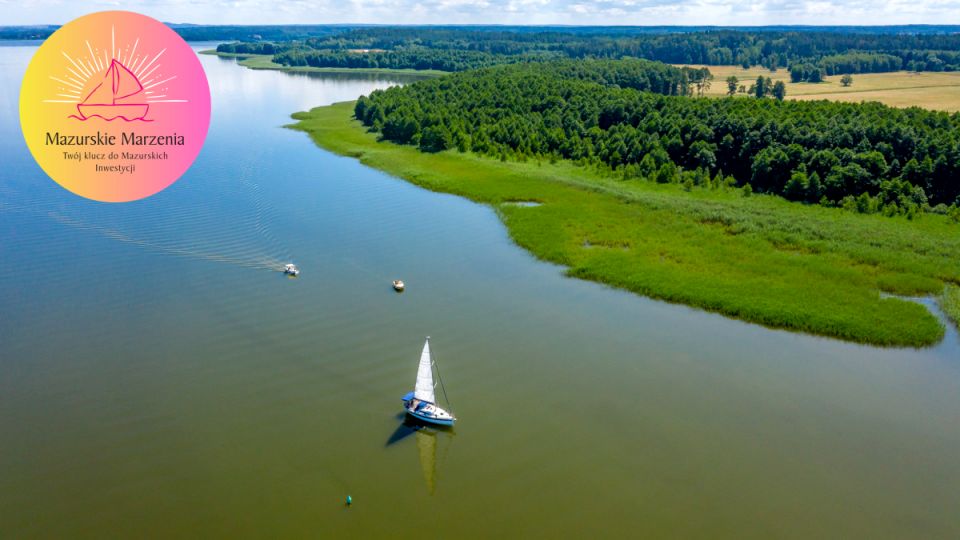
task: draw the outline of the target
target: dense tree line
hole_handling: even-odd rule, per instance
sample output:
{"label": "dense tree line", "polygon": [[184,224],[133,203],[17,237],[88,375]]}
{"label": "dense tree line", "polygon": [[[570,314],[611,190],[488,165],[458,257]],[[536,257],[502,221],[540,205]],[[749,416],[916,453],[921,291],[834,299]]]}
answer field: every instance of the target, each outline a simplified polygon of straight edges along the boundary
{"label": "dense tree line", "polygon": [[254,42],[243,42],[221,43],[216,48],[217,52],[243,54],[265,54],[274,55],[290,48],[290,44],[276,44],[271,42],[258,41]]}
{"label": "dense tree line", "polygon": [[357,27],[348,25],[204,25],[182,24],[167,24],[187,41],[225,41],[229,40],[248,41],[287,41],[340,34]]}
{"label": "dense tree line", "polygon": [[[430,29],[437,29],[529,33],[539,33],[553,31],[583,35],[609,35],[626,36],[644,34],[728,30],[743,30],[757,32],[806,32],[810,31],[889,35],[894,34],[911,34],[922,35],[960,33],[960,25],[900,25],[878,26],[793,26],[785,25],[751,27],[693,26],[553,26],[512,26],[508,25],[482,26],[475,25],[465,26],[429,26]],[[346,24],[318,25],[215,25],[173,24],[167,24],[188,41],[244,40],[287,40],[341,34],[362,26]],[[59,25],[31,25],[27,26],[0,26],[0,39],[44,39],[58,29]]]}
{"label": "dense tree line", "polygon": [[[368,35],[376,34],[377,38],[386,38],[396,30],[398,43],[407,40],[410,32],[421,32],[425,30],[461,34],[468,32],[509,33],[510,37],[505,41],[515,41],[514,35],[555,33],[571,36],[587,37],[591,36],[628,37],[663,34],[680,34],[735,31],[763,34],[805,33],[892,36],[902,35],[923,36],[957,34],[960,30],[959,25],[830,26],[792,26],[788,25],[762,26],[539,26],[484,26],[472,25],[468,26],[388,27],[372,27],[346,24],[322,25],[205,25],[168,23],[168,25],[188,41],[222,41],[229,40],[252,41],[284,41],[333,36],[343,36],[344,41],[357,41],[358,34],[347,35],[354,30],[366,31]],[[0,26],[0,39],[44,39],[58,29],[59,25],[33,25],[29,26]],[[923,50],[952,50],[951,47],[932,47]]]}
{"label": "dense tree line", "polygon": [[276,62],[286,65],[329,67],[385,67],[457,71],[539,58],[609,58],[636,57],[677,64],[764,66],[771,69],[790,68],[793,80],[817,82],[827,75],[884,72],[906,69],[917,71],[950,71],[960,69],[960,34],[904,34],[825,31],[717,30],[685,32],[681,30],[636,32],[629,28],[595,28],[591,31],[563,28],[504,29],[465,27],[375,27],[347,29],[321,36],[279,43],[252,42],[224,44],[217,48],[222,52],[277,54]]}
{"label": "dense tree line", "polygon": [[825,56],[819,60],[818,65],[828,75],[888,72],[901,70],[903,66],[903,60],[898,56],[887,54],[863,53],[850,53],[846,54]]}
{"label": "dense tree line", "polygon": [[790,76],[792,82],[806,82],[817,83],[822,82],[826,74],[824,69],[820,65],[809,63],[795,63],[790,68]]}
{"label": "dense tree line", "polygon": [[892,34],[879,31],[872,33],[825,31],[718,30],[629,33],[629,29],[612,28],[589,33],[557,28],[543,31],[525,31],[445,27],[377,27],[355,29],[336,35],[305,40],[303,46],[314,49],[348,49],[367,48],[393,50],[413,46],[436,50],[478,51],[498,55],[519,55],[534,52],[553,52],[569,58],[618,58],[629,56],[671,63],[717,65],[739,64],[746,67],[760,65],[773,69],[804,63],[819,65],[829,74],[893,71],[903,68],[921,71],[960,70],[960,34]]}
{"label": "dense tree line", "polygon": [[32,40],[45,39],[60,27],[56,25],[33,25],[31,26],[0,26],[0,40]]}
{"label": "dense tree line", "polygon": [[850,206],[862,211],[911,212],[938,205],[956,205],[960,196],[960,115],[916,109],[895,109],[875,103],[857,104],[746,99],[698,99],[681,95],[680,81],[691,75],[665,65],[637,60],[603,61],[565,61],[491,67],[379,91],[358,100],[354,113],[362,122],[391,142],[417,145],[426,152],[452,148],[507,158],[567,159],[612,169],[627,179],[639,178],[690,185],[741,185],[750,190],[781,195],[793,200]]}
{"label": "dense tree line", "polygon": [[825,56],[816,63],[806,62],[791,64],[790,69],[791,82],[822,82],[824,77],[832,75],[869,73],[875,73],[897,71],[903,68],[903,61],[900,57],[886,54],[866,53],[855,53]]}
{"label": "dense tree line", "polygon": [[530,53],[514,55],[497,55],[485,52],[465,50],[449,50],[429,49],[421,47],[409,47],[409,48],[386,51],[321,50],[297,48],[290,48],[274,56],[272,61],[286,66],[334,67],[343,68],[375,68],[459,71],[507,63],[528,62],[556,58],[556,54],[546,53]]}

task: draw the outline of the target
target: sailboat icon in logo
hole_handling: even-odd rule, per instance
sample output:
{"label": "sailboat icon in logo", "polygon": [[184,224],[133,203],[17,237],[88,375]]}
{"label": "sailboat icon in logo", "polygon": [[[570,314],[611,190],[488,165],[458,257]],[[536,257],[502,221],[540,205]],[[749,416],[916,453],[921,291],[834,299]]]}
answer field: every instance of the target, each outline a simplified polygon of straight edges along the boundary
{"label": "sailboat icon in logo", "polygon": [[146,121],[145,117],[149,109],[149,104],[142,102],[143,98],[142,93],[144,89],[137,76],[117,60],[113,59],[102,80],[77,107],[80,116],[75,118],[84,121],[96,116],[108,121],[121,118],[127,121],[141,120]]}

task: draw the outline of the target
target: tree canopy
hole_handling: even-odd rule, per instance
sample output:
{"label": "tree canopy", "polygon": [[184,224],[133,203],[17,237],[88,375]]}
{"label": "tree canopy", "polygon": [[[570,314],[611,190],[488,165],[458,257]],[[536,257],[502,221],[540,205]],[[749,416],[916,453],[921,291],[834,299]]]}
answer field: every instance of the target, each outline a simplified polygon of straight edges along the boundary
{"label": "tree canopy", "polygon": [[[416,64],[454,71],[539,58],[609,58],[635,57],[677,64],[765,66],[771,69],[807,66],[804,72],[813,77],[813,66],[824,75],[894,71],[904,69],[919,71],[950,71],[960,69],[960,33],[891,33],[884,29],[833,31],[829,29],[702,29],[666,28],[645,30],[627,27],[588,28],[538,27],[500,29],[494,27],[368,27],[351,29],[322,36],[274,44],[283,53],[274,60],[285,65],[311,65],[323,67],[347,67],[351,62],[363,66],[414,68]],[[226,52],[253,52],[257,45],[225,44],[217,49]]]}
{"label": "tree canopy", "polygon": [[[957,203],[960,196],[960,115],[917,109],[897,109],[875,103],[853,104],[818,101],[808,102],[742,98],[698,99],[690,96],[689,81],[696,73],[653,62],[627,59],[611,60],[559,61],[490,67],[374,92],[356,102],[355,116],[385,139],[434,151],[454,148],[507,158],[566,159],[608,167],[626,177],[668,182],[690,180],[695,184],[723,182],[750,186],[753,191],[771,193],[806,202],[846,205],[861,195],[875,202],[865,210],[896,213]],[[772,87],[763,91],[776,94],[779,90]]]}

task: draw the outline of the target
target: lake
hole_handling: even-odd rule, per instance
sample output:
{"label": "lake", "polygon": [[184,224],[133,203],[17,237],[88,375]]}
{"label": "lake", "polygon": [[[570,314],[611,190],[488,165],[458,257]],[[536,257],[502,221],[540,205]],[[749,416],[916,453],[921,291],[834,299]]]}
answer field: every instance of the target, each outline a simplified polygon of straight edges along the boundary
{"label": "lake", "polygon": [[[19,82],[36,45],[7,44],[0,47],[0,537],[31,537],[623,537],[899,537],[960,538],[960,340],[953,329],[938,346],[921,350],[876,348],[770,329],[564,277],[562,268],[538,261],[512,243],[493,209],[453,196],[433,193],[317,148],[304,133],[284,129],[291,113],[410,81],[386,75],[309,75],[244,69],[231,60],[200,55],[211,85],[213,109],[209,138],[194,166],[174,186],[146,200],[122,204],[97,203],[76,197],[49,180],[31,158],[19,130]],[[400,397],[413,388],[420,348],[429,334],[458,423],[453,431],[414,430],[403,424]],[[289,279],[277,270],[290,260],[301,266],[301,277]],[[395,278],[406,281],[406,293],[391,290]]]}

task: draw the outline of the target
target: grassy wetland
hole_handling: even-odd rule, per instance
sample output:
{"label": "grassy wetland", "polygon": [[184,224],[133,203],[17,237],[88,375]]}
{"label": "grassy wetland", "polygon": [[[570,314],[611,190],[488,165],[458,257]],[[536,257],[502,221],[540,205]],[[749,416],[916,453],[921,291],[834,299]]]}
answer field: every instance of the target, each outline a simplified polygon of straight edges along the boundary
{"label": "grassy wetland", "polygon": [[941,301],[941,305],[944,311],[951,320],[960,327],[960,286],[954,285],[948,285],[945,289]]}
{"label": "grassy wetland", "polygon": [[[293,128],[305,131],[320,146],[432,190],[459,195],[496,208],[514,241],[540,259],[565,266],[568,276],[595,281],[665,301],[684,304],[771,327],[884,346],[926,346],[941,340],[945,329],[935,316],[919,304],[886,295],[940,295],[946,311],[956,304],[956,288],[944,293],[945,284],[960,284],[960,226],[943,216],[929,214],[914,218],[856,214],[840,209],[798,204],[729,187],[695,188],[636,180],[622,181],[600,170],[567,162],[505,161],[452,150],[425,154],[412,147],[380,141],[353,117],[353,101],[294,114]],[[539,205],[510,204],[530,201]]]}

